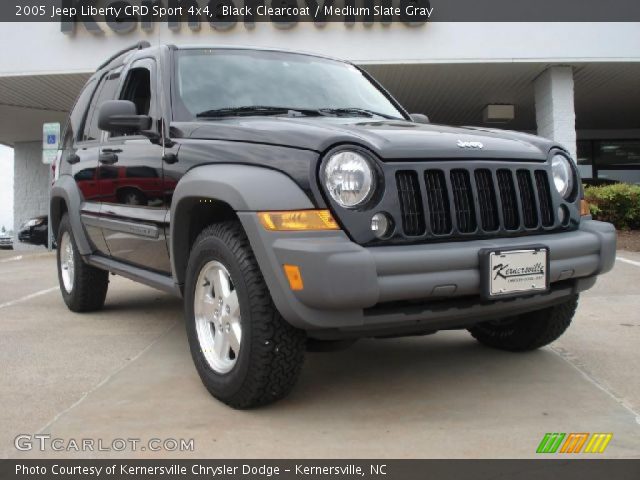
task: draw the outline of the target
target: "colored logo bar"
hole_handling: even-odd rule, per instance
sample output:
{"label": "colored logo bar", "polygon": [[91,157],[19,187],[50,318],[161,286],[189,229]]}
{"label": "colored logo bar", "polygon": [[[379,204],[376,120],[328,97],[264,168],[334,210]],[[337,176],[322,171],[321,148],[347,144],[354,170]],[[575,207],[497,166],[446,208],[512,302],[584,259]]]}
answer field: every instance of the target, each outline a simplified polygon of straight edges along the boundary
{"label": "colored logo bar", "polygon": [[546,433],[537,448],[536,453],[548,454],[563,453],[571,454],[584,453],[591,453],[600,454],[604,452],[613,437],[612,433],[575,433]]}

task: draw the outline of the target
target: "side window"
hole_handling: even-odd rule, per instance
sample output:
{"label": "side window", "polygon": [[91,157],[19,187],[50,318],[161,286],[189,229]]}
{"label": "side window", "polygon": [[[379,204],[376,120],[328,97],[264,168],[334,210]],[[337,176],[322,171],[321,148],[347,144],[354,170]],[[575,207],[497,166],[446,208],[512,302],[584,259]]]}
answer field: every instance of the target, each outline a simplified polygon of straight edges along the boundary
{"label": "side window", "polygon": [[103,180],[106,179],[117,179],[118,177],[118,172],[117,167],[113,167],[103,166],[99,169],[99,179]]}
{"label": "side window", "polygon": [[151,73],[149,69],[145,67],[137,67],[131,69],[128,74],[121,94],[120,99],[132,101],[136,106],[136,113],[139,115],[149,115],[151,104]]}
{"label": "side window", "polygon": [[81,170],[77,173],[76,173],[74,177],[76,181],[91,181],[95,179],[95,175],[96,169],[94,168],[90,168]]}
{"label": "side window", "polygon": [[154,168],[145,166],[137,166],[135,167],[127,167],[125,176],[128,178],[159,178],[158,172]]}
{"label": "side window", "polygon": [[157,109],[155,105],[155,89],[154,85],[155,77],[155,62],[150,59],[144,59],[134,62],[128,72],[118,99],[132,101],[136,107],[136,113],[139,115],[157,116]]}
{"label": "side window", "polygon": [[68,149],[72,148],[74,140],[80,140],[80,134],[83,130],[84,122],[86,117],[90,102],[96,88],[96,79],[91,79],[85,86],[81,92],[71,112],[66,126],[62,144],[64,149]]}
{"label": "side window", "polygon": [[120,77],[120,73],[108,73],[102,78],[87,118],[85,125],[82,141],[92,141],[99,140],[101,132],[98,127],[98,111],[103,102],[107,100],[112,100],[116,98],[116,93],[119,83]]}

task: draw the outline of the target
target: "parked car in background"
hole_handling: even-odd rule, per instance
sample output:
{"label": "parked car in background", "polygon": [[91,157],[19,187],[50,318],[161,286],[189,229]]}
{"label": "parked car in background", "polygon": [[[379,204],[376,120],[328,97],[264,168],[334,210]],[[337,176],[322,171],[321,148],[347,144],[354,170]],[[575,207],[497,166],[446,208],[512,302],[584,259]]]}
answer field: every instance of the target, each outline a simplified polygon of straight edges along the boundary
{"label": "parked car in background", "polygon": [[5,233],[0,233],[0,249],[13,249],[13,240],[12,236]]}
{"label": "parked car in background", "polygon": [[41,215],[30,219],[23,223],[18,232],[18,238],[20,242],[36,245],[48,246],[48,217],[45,215]]}

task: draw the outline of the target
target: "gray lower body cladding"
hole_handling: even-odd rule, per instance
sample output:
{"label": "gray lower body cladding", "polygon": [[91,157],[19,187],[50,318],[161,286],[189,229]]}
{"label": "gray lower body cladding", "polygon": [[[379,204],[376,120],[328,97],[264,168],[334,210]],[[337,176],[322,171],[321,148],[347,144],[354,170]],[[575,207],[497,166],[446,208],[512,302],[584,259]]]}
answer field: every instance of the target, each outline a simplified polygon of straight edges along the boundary
{"label": "gray lower body cladding", "polygon": [[[354,243],[342,231],[322,232],[267,232],[260,225],[254,212],[240,213],[240,218],[248,235],[277,308],[290,323],[318,338],[335,338],[418,333],[450,328],[461,328],[480,321],[499,318],[544,308],[559,303],[592,286],[597,275],[609,271],[615,262],[616,233],[612,225],[587,219],[582,219],[579,229],[575,231],[523,237],[444,243],[364,248]],[[505,300],[483,301],[480,296],[482,285],[479,251],[489,248],[501,249],[516,248],[535,244],[548,247],[550,258],[550,292]],[[284,264],[299,265],[304,283],[304,290],[291,291],[282,268]]]}

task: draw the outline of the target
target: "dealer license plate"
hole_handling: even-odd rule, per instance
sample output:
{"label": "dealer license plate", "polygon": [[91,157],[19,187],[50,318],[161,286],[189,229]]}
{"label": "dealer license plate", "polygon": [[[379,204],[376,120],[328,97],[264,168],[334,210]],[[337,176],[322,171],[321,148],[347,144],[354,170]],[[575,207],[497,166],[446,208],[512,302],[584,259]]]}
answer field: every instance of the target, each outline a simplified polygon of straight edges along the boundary
{"label": "dealer license plate", "polygon": [[484,275],[489,275],[488,282],[489,288],[484,291],[490,297],[513,295],[529,292],[548,291],[548,251],[546,247],[505,251],[488,251],[488,271]]}

